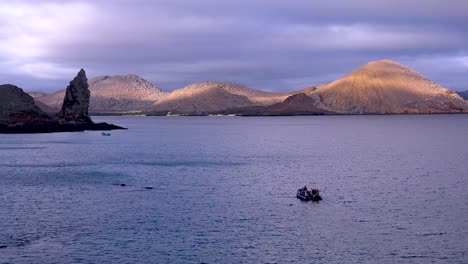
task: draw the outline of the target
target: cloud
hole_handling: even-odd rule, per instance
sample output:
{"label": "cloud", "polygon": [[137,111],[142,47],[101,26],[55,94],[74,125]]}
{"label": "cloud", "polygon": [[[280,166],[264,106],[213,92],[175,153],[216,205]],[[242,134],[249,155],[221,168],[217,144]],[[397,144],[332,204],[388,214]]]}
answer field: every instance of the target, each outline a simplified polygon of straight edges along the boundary
{"label": "cloud", "polygon": [[58,79],[65,74],[69,74],[71,69],[66,69],[66,66],[60,65],[47,61],[48,56],[54,53],[51,44],[56,42],[60,42],[65,39],[72,41],[77,38],[74,34],[79,28],[87,22],[88,16],[92,16],[92,7],[83,3],[67,3],[63,4],[53,3],[40,3],[32,4],[14,1],[7,3],[0,3],[0,51],[0,59],[3,61],[2,65],[8,66],[4,71],[17,75],[23,74],[32,76],[41,79]]}
{"label": "cloud", "polygon": [[426,76],[437,76],[437,82],[443,87],[459,90],[468,90],[468,81],[466,77],[468,73],[468,53],[458,53],[460,54],[446,55],[440,55],[436,54],[417,56],[402,58],[401,61],[405,64],[415,69],[422,74]]}
{"label": "cloud", "polygon": [[166,0],[62,1],[4,1],[0,2],[0,70],[4,73],[0,81],[25,83],[30,90],[48,85],[50,90],[61,89],[79,68],[84,67],[90,76],[133,73],[141,75],[165,89],[172,90],[194,81],[205,80],[219,80],[236,81],[254,87],[273,90],[296,89],[331,80],[371,60],[386,58],[411,62],[429,75],[435,81],[446,80],[446,74],[435,60],[418,63],[423,58],[461,57],[461,62],[453,60],[443,62],[451,64],[452,78],[458,80],[452,88],[461,89],[463,80],[467,83],[465,59],[459,54],[466,54],[468,45],[467,15],[468,1],[458,0],[383,0],[321,1],[299,0],[292,2],[278,0],[234,1],[195,0],[179,1]]}
{"label": "cloud", "polygon": [[462,57],[458,57],[457,60],[459,62],[466,68],[468,68],[468,56],[460,56]]}
{"label": "cloud", "polygon": [[281,29],[273,35],[272,44],[279,44],[285,48],[297,48],[315,51],[365,50],[378,51],[401,50],[405,51],[431,48],[438,49],[454,48],[461,47],[466,44],[466,40],[457,33],[444,30],[430,29],[432,30],[423,30],[415,28],[411,28],[364,24],[356,24],[346,25],[342,24],[322,25],[304,25],[289,25]]}

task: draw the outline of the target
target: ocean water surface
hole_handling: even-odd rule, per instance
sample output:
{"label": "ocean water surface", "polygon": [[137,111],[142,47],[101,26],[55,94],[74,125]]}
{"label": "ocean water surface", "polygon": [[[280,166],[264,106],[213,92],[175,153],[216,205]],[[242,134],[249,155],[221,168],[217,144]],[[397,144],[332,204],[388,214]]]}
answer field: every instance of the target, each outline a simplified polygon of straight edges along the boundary
{"label": "ocean water surface", "polygon": [[[128,131],[112,131],[112,136],[104,137],[98,132],[66,133],[23,135],[0,135],[0,263],[346,263],[468,263],[468,115],[411,115],[407,116],[332,116],[296,117],[94,117],[95,121],[104,121],[128,127]],[[295,198],[295,191],[304,184],[320,189],[324,200],[318,203],[303,202]]]}

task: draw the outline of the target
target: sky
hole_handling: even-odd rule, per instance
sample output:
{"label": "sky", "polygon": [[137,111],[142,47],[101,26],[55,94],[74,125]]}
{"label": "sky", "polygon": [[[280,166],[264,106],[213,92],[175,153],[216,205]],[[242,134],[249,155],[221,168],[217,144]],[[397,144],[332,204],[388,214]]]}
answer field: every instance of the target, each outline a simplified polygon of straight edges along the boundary
{"label": "sky", "polygon": [[0,84],[9,83],[17,85],[28,91],[52,92],[64,88],[82,67],[89,77],[101,75],[137,74],[165,90],[170,91],[198,81],[229,81],[268,91],[296,90],[331,81],[373,60],[391,59],[410,67],[443,86],[457,91],[468,90],[468,0],[213,0],[91,0],[87,1],[27,0],[0,0]]}

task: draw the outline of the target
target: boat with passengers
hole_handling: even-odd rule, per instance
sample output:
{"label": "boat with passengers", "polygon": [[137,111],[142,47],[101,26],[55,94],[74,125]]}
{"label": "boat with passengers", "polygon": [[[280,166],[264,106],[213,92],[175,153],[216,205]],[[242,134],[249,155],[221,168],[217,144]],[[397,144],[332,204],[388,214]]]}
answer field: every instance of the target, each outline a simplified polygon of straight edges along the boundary
{"label": "boat with passengers", "polygon": [[307,186],[305,186],[297,190],[296,197],[301,200],[306,201],[314,201],[318,202],[318,201],[322,200],[319,189],[316,189],[308,190]]}

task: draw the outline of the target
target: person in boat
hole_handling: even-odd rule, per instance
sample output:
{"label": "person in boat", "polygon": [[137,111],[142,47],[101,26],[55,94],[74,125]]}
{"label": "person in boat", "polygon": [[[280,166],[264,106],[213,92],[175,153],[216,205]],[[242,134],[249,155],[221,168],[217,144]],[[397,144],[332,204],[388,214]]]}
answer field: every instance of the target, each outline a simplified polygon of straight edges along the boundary
{"label": "person in boat", "polygon": [[319,195],[319,190],[317,189],[312,189],[311,193],[311,197],[313,198]]}
{"label": "person in boat", "polygon": [[305,185],[301,190],[301,195],[306,195],[307,193],[307,186]]}

